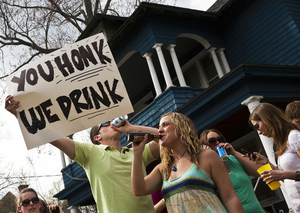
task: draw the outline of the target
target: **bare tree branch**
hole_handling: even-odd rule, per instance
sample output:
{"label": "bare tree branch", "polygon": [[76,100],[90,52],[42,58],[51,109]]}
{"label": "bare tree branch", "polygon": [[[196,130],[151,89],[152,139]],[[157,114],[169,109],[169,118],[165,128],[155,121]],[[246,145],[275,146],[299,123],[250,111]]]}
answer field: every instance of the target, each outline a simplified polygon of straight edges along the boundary
{"label": "bare tree branch", "polygon": [[[141,2],[140,0],[109,0],[105,1],[97,0],[46,0],[42,1],[38,0],[0,0],[0,48],[9,47],[22,47],[26,54],[17,53],[18,63],[15,62],[15,67],[20,67],[30,61],[37,55],[50,53],[66,45],[74,42],[78,36],[82,33],[84,29],[97,13],[107,14],[121,16],[119,15],[127,16],[131,14]],[[159,3],[163,3],[165,0],[145,0],[148,2]],[[5,77],[4,73],[0,73],[0,76]]]}

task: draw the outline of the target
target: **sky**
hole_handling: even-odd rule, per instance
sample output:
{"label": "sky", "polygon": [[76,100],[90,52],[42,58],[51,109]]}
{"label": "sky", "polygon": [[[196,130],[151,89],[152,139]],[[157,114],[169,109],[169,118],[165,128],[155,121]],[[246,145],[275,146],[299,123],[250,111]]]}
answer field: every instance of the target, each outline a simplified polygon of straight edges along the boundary
{"label": "sky", "polygon": [[[61,171],[62,167],[60,152],[57,148],[53,147],[49,144],[43,145],[41,149],[42,154],[38,154],[38,150],[36,149],[27,150],[23,137],[16,118],[4,109],[4,103],[2,103],[0,107],[0,141],[1,146],[0,153],[0,169],[2,173],[3,168],[8,166],[17,172],[23,169],[27,172],[28,176],[31,176],[30,181],[28,184],[42,194],[47,193],[52,187],[52,183],[62,179]],[[215,0],[166,0],[166,4],[174,6],[187,8],[205,11],[212,5],[215,3]],[[32,159],[32,164],[28,164],[28,158]],[[50,156],[48,153],[49,148],[52,151]],[[78,140],[80,141],[80,135]]]}

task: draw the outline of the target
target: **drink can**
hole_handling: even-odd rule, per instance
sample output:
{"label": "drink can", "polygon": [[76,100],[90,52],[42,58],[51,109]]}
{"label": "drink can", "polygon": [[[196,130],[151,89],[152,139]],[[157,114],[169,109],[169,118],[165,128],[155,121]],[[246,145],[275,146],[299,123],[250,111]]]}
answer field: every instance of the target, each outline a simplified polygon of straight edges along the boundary
{"label": "drink can", "polygon": [[217,151],[219,155],[222,159],[224,161],[228,160],[229,156],[227,154],[226,150],[222,147],[217,146]]}
{"label": "drink can", "polygon": [[128,117],[126,116],[122,116],[115,118],[112,122],[112,126],[119,127],[125,124],[126,121]]}

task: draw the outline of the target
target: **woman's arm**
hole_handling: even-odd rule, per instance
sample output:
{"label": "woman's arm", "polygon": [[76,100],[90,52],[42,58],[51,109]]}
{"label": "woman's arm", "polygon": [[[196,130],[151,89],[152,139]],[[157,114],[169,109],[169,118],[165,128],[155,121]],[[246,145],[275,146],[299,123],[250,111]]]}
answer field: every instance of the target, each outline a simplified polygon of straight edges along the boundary
{"label": "woman's arm", "polygon": [[227,173],[223,162],[221,159],[214,151],[208,149],[206,150],[202,150],[200,154],[201,169],[203,167],[207,170],[205,171],[210,173],[212,179],[216,185],[219,193],[221,197],[222,201],[225,205],[229,213],[243,213],[244,211],[241,203],[233,188],[231,181]]}
{"label": "woman's arm", "polygon": [[265,178],[264,181],[265,182],[268,184],[274,181],[283,181],[285,179],[289,179],[299,181],[300,175],[300,173],[297,174],[298,171],[289,171],[271,170],[267,170],[269,171],[265,171],[261,172],[262,178]]}
{"label": "woman's arm", "polygon": [[250,159],[251,160],[257,164],[263,166],[261,165],[270,164],[271,168],[274,170],[278,170],[278,168],[270,162],[268,158],[263,155],[259,154],[261,153],[254,152],[255,155],[256,153],[257,157],[255,160],[252,156],[249,157]]}
{"label": "woman's arm", "polygon": [[260,176],[257,170],[261,165],[256,164],[252,161],[251,161],[246,157],[244,157],[244,155],[236,151],[231,144],[227,143],[221,145],[226,149],[227,153],[234,156],[237,160],[243,164],[248,175],[255,176],[253,177],[258,177]]}
{"label": "woman's arm", "polygon": [[[126,120],[125,125],[118,127],[111,127],[119,131],[124,133],[129,132],[148,132],[154,134],[158,134],[158,129],[156,128],[146,126],[132,125],[127,121]],[[154,158],[158,159],[160,156],[160,147],[158,141],[151,141],[149,146],[152,154]]]}
{"label": "woman's arm", "polygon": [[142,154],[146,143],[148,139],[148,137],[146,134],[144,141],[140,143],[133,143],[133,160],[132,164],[131,181],[132,190],[134,195],[138,196],[147,195],[152,193],[156,191],[161,187],[162,183],[162,175],[160,171],[160,164],[156,166],[148,176],[144,177],[144,175],[142,167]]}
{"label": "woman's arm", "polygon": [[164,198],[162,198],[159,202],[154,205],[154,208],[156,213],[160,213],[164,210],[166,206]]}

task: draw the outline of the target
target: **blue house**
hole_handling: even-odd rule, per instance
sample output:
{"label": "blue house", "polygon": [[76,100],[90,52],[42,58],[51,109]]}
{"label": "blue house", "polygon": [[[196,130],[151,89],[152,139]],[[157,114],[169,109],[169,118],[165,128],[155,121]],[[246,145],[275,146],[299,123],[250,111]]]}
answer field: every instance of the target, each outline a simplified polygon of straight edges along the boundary
{"label": "blue house", "polygon": [[[248,118],[253,109],[261,102],[269,102],[284,110],[286,104],[300,98],[300,8],[299,0],[218,0],[207,12],[170,6],[147,3],[142,3],[129,18],[109,16],[97,14],[78,40],[83,39],[97,33],[102,32],[106,36],[135,111],[129,115],[129,121],[133,124],[151,126],[158,126],[160,116],[169,111],[175,111],[188,115],[194,122],[200,135],[204,129],[214,128],[223,133],[226,138],[238,151],[242,148],[252,151],[261,150],[262,154],[267,155],[271,162],[275,163],[272,140],[258,134],[248,126]],[[55,196],[59,199],[68,199],[69,206],[80,206],[93,204],[94,202],[84,170],[78,163],[74,162],[62,170],[65,188]],[[283,187],[272,192],[265,183],[253,178],[253,187],[262,206],[270,212],[276,212],[280,209],[287,210],[289,203]],[[123,137],[121,142],[125,147],[127,143]]]}

